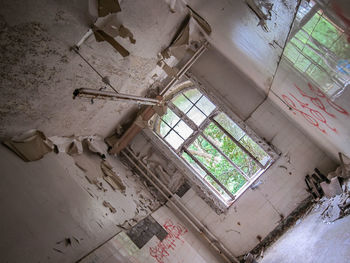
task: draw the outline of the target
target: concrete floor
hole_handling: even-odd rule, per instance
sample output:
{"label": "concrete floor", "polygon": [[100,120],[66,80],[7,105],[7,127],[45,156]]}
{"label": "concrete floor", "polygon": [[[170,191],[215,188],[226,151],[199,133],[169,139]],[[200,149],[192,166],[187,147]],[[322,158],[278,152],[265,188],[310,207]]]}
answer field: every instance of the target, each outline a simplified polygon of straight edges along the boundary
{"label": "concrete floor", "polygon": [[258,262],[263,263],[293,263],[297,262],[308,263],[341,263],[350,262],[350,218],[349,216],[336,221],[330,224],[323,223],[319,216],[322,212],[322,208],[320,207],[315,209],[298,223],[288,231],[273,245],[264,253],[264,258]]}

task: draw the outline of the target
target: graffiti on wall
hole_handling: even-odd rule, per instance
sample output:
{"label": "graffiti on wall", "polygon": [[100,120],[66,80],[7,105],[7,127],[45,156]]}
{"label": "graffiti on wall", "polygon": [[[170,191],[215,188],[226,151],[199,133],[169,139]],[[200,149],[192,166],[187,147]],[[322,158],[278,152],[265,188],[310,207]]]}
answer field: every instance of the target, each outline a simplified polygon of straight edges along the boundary
{"label": "graffiti on wall", "polygon": [[156,246],[152,247],[149,248],[150,254],[150,255],[156,259],[158,263],[164,263],[164,258],[168,257],[171,250],[174,251],[176,247],[176,241],[178,240],[184,243],[184,241],[181,237],[186,233],[189,231],[183,226],[179,224],[175,225],[173,223],[169,218],[163,225],[164,229],[168,232],[168,234],[164,240],[159,242]]}
{"label": "graffiti on wall", "polygon": [[[328,134],[327,131],[331,131],[335,133],[338,133],[337,129],[329,124],[329,119],[332,118],[336,119],[337,118],[336,114],[339,113],[343,115],[350,115],[347,111],[332,101],[318,88],[308,83],[309,90],[313,93],[310,96],[306,93],[295,84],[295,87],[301,96],[298,98],[296,94],[289,92],[289,95],[283,94],[282,97],[284,101],[289,107],[295,111],[294,114],[298,113],[309,123],[318,129],[324,134]],[[328,104],[330,106],[330,110],[325,109]],[[332,110],[332,112],[329,111]]]}

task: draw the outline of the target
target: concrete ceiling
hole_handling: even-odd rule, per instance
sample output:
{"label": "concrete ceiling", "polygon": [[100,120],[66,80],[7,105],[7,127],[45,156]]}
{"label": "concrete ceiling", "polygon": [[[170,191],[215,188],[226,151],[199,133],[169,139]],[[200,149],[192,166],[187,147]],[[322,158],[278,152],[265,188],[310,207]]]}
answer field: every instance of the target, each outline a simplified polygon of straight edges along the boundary
{"label": "concrete ceiling", "polygon": [[[7,136],[32,128],[41,129],[48,135],[93,134],[109,135],[118,123],[135,106],[122,102],[95,101],[93,105],[87,100],[72,100],[72,91],[77,88],[99,88],[104,86],[100,79],[70,48],[79,41],[96,19],[91,13],[91,3],[82,0],[58,2],[38,1],[2,1],[2,7],[0,11],[1,31],[0,41],[1,51],[1,81],[0,115],[1,121],[0,136]],[[101,74],[109,77],[113,85],[121,92],[136,95],[143,94],[152,81],[152,71],[156,68],[157,54],[168,45],[186,14],[186,10],[178,5],[175,13],[171,12],[166,1],[121,1],[122,12],[116,14],[116,20],[130,29],[137,41],[134,46],[126,39],[117,38],[130,52],[130,56],[123,58],[106,43],[97,43],[92,36],[81,46],[81,53]],[[199,12],[212,26],[213,32],[209,40],[230,62],[235,61],[239,71],[246,73],[251,80],[265,91],[269,88],[282,50],[278,46],[283,46],[295,9],[296,1],[290,1],[286,4],[276,3],[271,20],[266,22],[270,32],[266,32],[258,25],[259,19],[243,1],[201,1],[193,0],[188,3]],[[274,39],[278,43],[277,48],[270,46]]]}

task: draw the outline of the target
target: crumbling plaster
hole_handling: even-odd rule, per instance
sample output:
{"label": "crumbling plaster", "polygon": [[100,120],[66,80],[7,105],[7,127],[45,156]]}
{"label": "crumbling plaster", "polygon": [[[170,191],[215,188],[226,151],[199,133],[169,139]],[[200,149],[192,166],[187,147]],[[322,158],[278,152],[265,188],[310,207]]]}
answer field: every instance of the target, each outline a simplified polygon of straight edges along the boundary
{"label": "crumbling plaster", "polygon": [[[331,169],[334,164],[319,147],[295,127],[269,99],[263,102],[264,96],[271,84],[294,14],[297,1],[274,1],[272,20],[267,21],[269,32],[263,31],[256,16],[243,1],[194,1],[188,1],[213,26],[213,33],[209,40],[218,51],[209,50],[194,67],[193,72],[210,84],[210,89],[219,96],[230,96],[223,102],[244,120],[260,135],[282,152],[281,158],[261,178],[262,183],[254,190],[250,189],[234,203],[227,213],[219,216],[191,189],[183,198],[184,202],[235,255],[241,255],[253,248],[259,241],[257,236],[264,238],[278,223],[282,215],[288,215],[306,195],[303,180],[305,174],[317,166],[324,171]],[[95,73],[75,54],[69,50],[84,34],[94,19],[89,13],[88,3],[84,1],[70,1],[48,3],[41,1],[1,1],[1,60],[0,137],[7,136],[31,128],[39,128],[49,135],[94,134],[109,135],[133,106],[122,102],[95,101],[93,105],[87,100],[72,100],[73,89],[82,87],[99,88],[104,85]],[[96,43],[93,37],[89,38],[79,50],[103,75],[107,75],[119,91],[132,94],[144,94],[150,83],[157,60],[155,55],[168,45],[184,15],[180,12],[171,13],[165,1],[121,1],[122,12],[117,14],[119,20],[133,32],[136,40],[135,47],[123,39],[118,39],[132,54],[124,59],[105,43]],[[34,245],[31,239],[38,238],[53,261],[57,262],[65,257],[51,250],[50,244],[57,242],[63,233],[70,235],[69,229],[76,229],[87,241],[81,248],[67,253],[73,258],[78,258],[113,235],[108,227],[101,230],[97,224],[91,227],[87,221],[82,228],[72,213],[51,214],[52,208],[40,198],[40,192],[35,192],[31,206],[37,209],[36,202],[40,203],[50,219],[58,218],[55,224],[46,224],[47,231],[59,225],[52,236],[41,236],[42,226],[37,222],[32,222],[32,234],[27,229],[25,219],[19,223],[26,236],[21,246]],[[83,203],[90,197],[67,177],[63,166],[52,159],[53,153],[36,163],[31,164],[34,168],[22,168],[15,157],[2,148],[2,156],[14,161],[3,163],[11,173],[6,175],[14,190],[18,185],[10,175],[17,172],[8,166],[13,163],[21,169],[20,177],[28,180],[28,173],[46,180],[56,176],[63,178],[69,182],[57,180],[57,184],[49,192],[55,195],[53,205],[66,210],[71,192],[85,194],[84,200],[77,201],[70,207],[73,211]],[[21,201],[27,199],[30,190],[17,188],[20,198],[13,203],[5,203],[8,210],[20,215],[28,210],[22,211]],[[43,167],[57,167],[62,173],[52,173],[48,177],[38,172]],[[211,63],[222,66],[222,71],[212,75],[208,70]],[[88,218],[98,218],[103,207],[99,204]],[[15,236],[12,232],[6,232],[10,241],[15,244],[20,235]],[[11,223],[13,216],[8,215],[1,219]],[[71,226],[64,229],[59,228],[67,221]],[[104,219],[110,228],[115,221]],[[28,257],[31,246],[21,257]],[[64,189],[65,184],[72,184],[72,189]],[[66,195],[67,199],[63,204],[61,194]],[[5,245],[4,249],[14,253],[10,248]],[[85,206],[91,207],[91,200]],[[131,214],[135,206],[131,206]]]}
{"label": "crumbling plaster", "polygon": [[[89,183],[83,170],[76,165],[74,159],[66,153],[48,153],[42,160],[26,163],[2,145],[0,145],[0,162],[2,183],[0,187],[0,205],[3,211],[0,221],[2,228],[0,251],[2,261],[7,262],[74,262],[105,242],[114,235],[134,224],[157,208],[159,204],[150,194],[138,178],[125,168],[117,158],[107,157],[107,161],[114,167],[126,186],[125,194],[118,190],[114,191],[101,177],[102,172],[94,174],[102,184],[103,191],[95,185]],[[82,153],[89,158],[89,168],[99,171],[101,158],[91,153]],[[115,214],[103,205],[104,200],[109,202],[116,210]],[[69,238],[72,244],[66,245],[64,240]]]}
{"label": "crumbling plaster", "polygon": [[[127,103],[120,102],[94,101],[93,105],[87,100],[72,100],[72,94],[75,88],[100,88],[105,86],[98,75],[81,60],[70,48],[82,38],[96,18],[89,14],[88,1],[70,1],[48,3],[44,1],[2,1],[0,13],[1,29],[0,43],[1,49],[1,96],[0,100],[1,118],[0,136],[7,136],[33,128],[41,129],[48,135],[93,134],[97,133],[105,136],[111,133],[117,125],[133,106]],[[144,94],[152,81],[152,72],[156,66],[156,55],[169,44],[184,16],[183,14],[172,14],[165,2],[125,1],[120,4],[123,11],[117,14],[117,19],[132,31],[136,40],[135,46],[131,44],[125,39],[117,38],[131,53],[130,57],[123,58],[110,46],[105,43],[97,43],[92,35],[81,47],[79,52],[104,76],[108,76],[111,82],[120,92],[136,95]]]}
{"label": "crumbling plaster", "polygon": [[[278,225],[280,221],[297,207],[299,203],[308,197],[304,180],[305,175],[312,172],[315,167],[326,173],[333,169],[335,164],[320,147],[311,140],[281,112],[274,102],[269,99],[265,100],[260,90],[255,84],[245,77],[231,64],[216,51],[212,49],[203,55],[193,67],[191,71],[202,84],[202,88],[207,89],[213,96],[222,97],[221,103],[225,105],[236,114],[242,118],[246,118],[246,122],[259,136],[272,145],[281,153],[280,157],[257,181],[258,186],[248,190],[240,197],[234,203],[225,214],[218,215],[193,189],[189,190],[182,199],[186,205],[218,238],[234,255],[239,256],[248,252],[258,244],[260,238],[262,239]],[[220,64],[220,73],[216,71]],[[213,74],[208,73],[212,68]]]}

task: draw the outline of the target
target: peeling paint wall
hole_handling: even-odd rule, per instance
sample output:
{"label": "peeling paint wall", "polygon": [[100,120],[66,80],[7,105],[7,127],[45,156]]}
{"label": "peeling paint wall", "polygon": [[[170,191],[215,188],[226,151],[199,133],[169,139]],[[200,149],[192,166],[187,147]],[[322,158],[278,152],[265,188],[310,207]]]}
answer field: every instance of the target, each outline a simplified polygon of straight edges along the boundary
{"label": "peeling paint wall", "polygon": [[[334,163],[315,143],[306,136],[280,112],[279,108],[269,99],[265,100],[259,88],[254,85],[229,63],[225,63],[226,60],[213,50],[203,55],[194,66],[191,71],[212,94],[219,97],[226,97],[222,102],[231,110],[238,115],[246,118],[246,123],[260,136],[277,148],[281,153],[280,158],[259,178],[260,184],[254,189],[249,189],[235,201],[226,214],[218,215],[193,190],[189,190],[182,198],[186,205],[237,257],[244,254],[255,247],[262,239],[278,225],[280,221],[297,207],[300,202],[310,195],[305,191],[304,177],[316,167],[325,173],[334,168]],[[214,72],[220,63],[220,72]],[[244,106],[242,101],[250,101]]]}
{"label": "peeling paint wall", "polygon": [[[86,178],[86,172],[75,164],[76,160],[65,153],[56,154],[52,152],[44,156],[42,160],[26,163],[8,149],[1,145],[0,150],[1,183],[0,194],[2,213],[0,223],[3,227],[2,232],[0,250],[2,261],[7,262],[74,262],[122,230],[130,228],[157,208],[159,204],[150,194],[143,184],[129,171],[124,166],[118,159],[107,156],[107,160],[118,174],[126,187],[125,191],[113,190],[102,178],[102,172],[100,167],[101,157],[95,154],[83,153],[80,157],[85,156],[84,167],[93,172],[98,184],[90,184]],[[109,207],[104,206],[105,201],[109,203]]]}
{"label": "peeling paint wall", "polygon": [[143,247],[139,249],[124,232],[118,233],[115,237],[93,252],[81,261],[83,263],[90,263],[115,262],[115,260],[121,260],[117,262],[128,263],[169,263],[171,262],[218,263],[223,261],[214,251],[214,254],[200,238],[200,237],[194,234],[189,227],[166,207],[162,207],[151,215],[168,233],[167,237],[161,241],[155,236]]}
{"label": "peeling paint wall", "polygon": [[[19,132],[34,128],[44,131],[46,135],[97,134],[106,136],[113,132],[119,122],[126,117],[135,106],[128,103],[95,100],[92,105],[89,100],[72,99],[72,92],[78,88],[91,88],[98,89],[105,86],[98,75],[77,55],[69,49],[80,40],[97,17],[90,14],[88,1],[65,1],[49,3],[41,1],[2,1],[0,13],[0,63],[1,85],[0,108],[0,137],[11,136]],[[142,95],[150,85],[157,60],[157,53],[168,46],[185,14],[172,14],[164,1],[124,1],[120,3],[123,11],[117,14],[118,21],[130,29],[133,33],[136,40],[136,44],[131,44],[128,39],[117,38],[123,46],[131,52],[130,56],[123,58],[106,41],[98,44],[92,35],[80,48],[80,52],[103,76],[107,76],[119,92],[135,95]]]}

